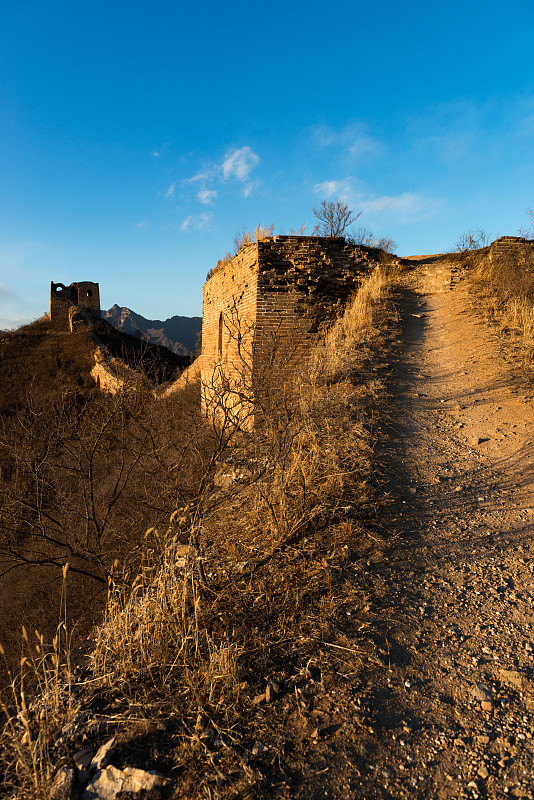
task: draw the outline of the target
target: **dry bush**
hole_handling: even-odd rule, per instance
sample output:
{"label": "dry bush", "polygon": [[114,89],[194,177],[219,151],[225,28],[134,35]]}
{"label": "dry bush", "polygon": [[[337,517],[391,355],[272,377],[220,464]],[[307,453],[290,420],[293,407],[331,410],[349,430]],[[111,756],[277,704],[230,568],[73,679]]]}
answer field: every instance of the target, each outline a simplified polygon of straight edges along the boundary
{"label": "dry bush", "polygon": [[122,580],[111,584],[105,623],[98,629],[94,660],[95,675],[124,693],[124,697],[147,705],[156,701],[192,728],[199,709],[228,729],[272,673],[287,674],[304,650],[318,649],[323,638],[334,634],[343,599],[346,564],[362,533],[354,512],[372,501],[369,488],[371,443],[365,417],[368,397],[380,391],[376,379],[367,375],[365,366],[380,335],[374,320],[385,284],[383,272],[370,277],[291,382],[276,386],[276,403],[271,404],[269,416],[262,412],[254,431],[237,430],[230,420],[223,421],[218,461],[205,465],[213,478],[214,467],[232,476],[224,489],[205,483],[202,496],[173,514],[165,534],[153,529],[148,530],[144,566],[130,589]]}
{"label": "dry bush", "polygon": [[62,727],[72,715],[73,703],[72,689],[73,677],[70,660],[71,636],[69,632],[66,593],[68,565],[64,565],[62,572],[62,588],[59,611],[59,621],[52,641],[48,646],[42,633],[35,631],[35,638],[29,636],[26,628],[22,625],[22,653],[16,674],[9,668],[4,648],[0,644],[0,653],[5,660],[9,679],[9,688],[3,691],[3,698],[0,704],[5,720],[0,735],[0,756],[3,778],[1,789],[16,791],[15,795],[49,800],[53,763],[51,752],[55,741]]}
{"label": "dry bush", "polygon": [[364,246],[375,250],[379,250],[392,255],[396,250],[397,245],[393,239],[385,236],[381,237],[378,237],[368,228],[360,226],[348,239],[348,241],[358,246]]}
{"label": "dry bush", "polygon": [[530,360],[534,351],[534,249],[529,243],[517,244],[508,253],[494,254],[490,259],[488,249],[469,254],[466,261],[471,286],[488,319],[497,324],[502,331],[512,336],[523,351],[525,359]]}
{"label": "dry bush", "polygon": [[273,236],[274,234],[275,226],[274,223],[268,227],[258,224],[252,234],[246,227],[236,233],[233,240],[234,246],[234,251],[227,254],[217,261],[216,266],[207,272],[206,281],[210,279],[214,272],[228,264],[242,248],[254,243]]}
{"label": "dry bush", "polygon": [[[237,429],[230,416],[212,427],[183,418],[179,447],[172,444],[180,407],[157,420],[146,412],[164,406],[149,404],[133,426],[144,424],[150,433],[150,458],[163,463],[147,472],[146,484],[161,498],[145,509],[155,523],[145,533],[141,560],[134,572],[118,565],[108,569],[108,600],[104,622],[96,628],[90,673],[83,676],[92,692],[111,692],[126,709],[142,706],[144,715],[177,719],[185,734],[178,759],[199,761],[203,776],[209,754],[198,737],[205,724],[231,739],[252,723],[253,698],[271,681],[289,684],[308,668],[335,672],[337,661],[328,655],[352,646],[344,634],[347,603],[354,614],[366,601],[352,585],[353,561],[363,549],[364,529],[359,515],[375,503],[370,489],[372,438],[369,416],[381,389],[373,369],[374,349],[380,345],[387,316],[382,295],[387,279],[378,271],[365,282],[340,319],[331,326],[298,371],[292,367],[291,378],[282,383],[276,370],[262,373],[263,388],[249,376],[244,382],[251,404],[258,397],[262,404],[255,430]],[[25,769],[36,797],[51,775],[47,729],[53,737],[69,706],[67,693],[46,725],[39,721],[40,708],[11,712],[11,738],[2,742],[3,760],[15,764],[27,757],[26,741],[44,743],[35,763],[30,758]],[[147,497],[142,486],[134,482],[135,491]],[[24,740],[26,719],[31,739]]]}

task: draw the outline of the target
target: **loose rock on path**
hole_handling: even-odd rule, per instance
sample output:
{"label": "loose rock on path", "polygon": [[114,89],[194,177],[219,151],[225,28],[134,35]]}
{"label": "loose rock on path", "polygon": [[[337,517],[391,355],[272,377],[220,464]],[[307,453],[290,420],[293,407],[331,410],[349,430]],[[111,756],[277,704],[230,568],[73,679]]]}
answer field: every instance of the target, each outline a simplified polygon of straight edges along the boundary
{"label": "loose rock on path", "polygon": [[354,797],[475,798],[534,797],[534,564],[532,538],[534,515],[534,412],[514,386],[498,348],[497,338],[476,314],[463,281],[449,291],[450,274],[446,274],[428,281],[429,268],[418,266],[399,295],[399,308],[405,320],[407,345],[394,368],[397,403],[392,471],[396,473],[392,506],[381,525],[396,541],[369,563],[365,576],[375,618],[372,626],[382,665],[366,670],[368,699],[375,723],[361,747],[360,779],[350,787]]}

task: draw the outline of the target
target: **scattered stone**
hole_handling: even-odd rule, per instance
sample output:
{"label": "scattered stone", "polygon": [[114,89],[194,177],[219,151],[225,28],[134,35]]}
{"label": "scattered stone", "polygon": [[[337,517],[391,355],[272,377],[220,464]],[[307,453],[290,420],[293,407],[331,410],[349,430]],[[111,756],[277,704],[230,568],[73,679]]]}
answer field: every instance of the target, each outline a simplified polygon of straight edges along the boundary
{"label": "scattered stone", "polygon": [[482,779],[486,780],[489,776],[489,772],[487,768],[483,765],[478,769],[478,774]]}
{"label": "scattered stone", "polygon": [[253,699],[253,704],[255,705],[259,705],[265,702],[266,702],[266,693],[256,695]]}
{"label": "scattered stone", "polygon": [[75,780],[75,772],[74,768],[70,768],[65,766],[60,768],[54,780],[54,782],[50,790],[50,800],[70,800],[73,791]]}
{"label": "scattered stone", "polygon": [[501,678],[507,682],[513,685],[517,688],[521,690],[524,688],[525,678],[519,671],[515,670],[508,670],[501,668],[499,671]]}
{"label": "scattered stone", "polygon": [[83,770],[87,769],[93,760],[94,752],[92,748],[89,747],[77,752],[73,757],[75,763],[78,770]]}
{"label": "scattered stone", "polygon": [[481,684],[476,684],[472,691],[473,696],[480,702],[491,702],[493,697],[491,689],[487,685]]}
{"label": "scattered stone", "polygon": [[101,770],[108,766],[111,756],[113,748],[116,742],[116,737],[113,737],[101,746],[90,763],[90,770],[92,771]]}
{"label": "scattered stone", "polygon": [[256,741],[252,749],[252,755],[255,757],[261,755],[266,752],[267,752],[268,748],[262,743],[258,741]]}
{"label": "scattered stone", "polygon": [[166,786],[168,782],[160,774],[131,767],[126,767],[122,770],[110,765],[103,770],[98,770],[93,778],[87,786],[82,796],[82,800],[115,800],[120,793],[129,793],[133,797],[142,793],[147,793]]}
{"label": "scattered stone", "polygon": [[483,711],[485,711],[489,712],[493,710],[494,706],[493,702],[487,701],[482,701],[481,703],[481,707]]}

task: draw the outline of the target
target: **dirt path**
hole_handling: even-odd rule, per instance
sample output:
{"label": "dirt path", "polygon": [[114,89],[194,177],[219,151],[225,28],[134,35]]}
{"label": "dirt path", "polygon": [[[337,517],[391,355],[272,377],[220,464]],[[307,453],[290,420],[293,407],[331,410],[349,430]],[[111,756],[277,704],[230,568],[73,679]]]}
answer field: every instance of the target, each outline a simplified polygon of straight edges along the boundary
{"label": "dirt path", "polygon": [[394,503],[383,528],[398,536],[397,543],[372,557],[365,572],[371,613],[366,621],[374,632],[381,665],[368,668],[365,687],[368,732],[361,743],[360,779],[351,787],[354,797],[470,798],[534,797],[534,568],[532,536],[534,517],[534,411],[511,385],[493,336],[471,310],[466,289],[460,282],[452,291],[436,292],[448,285],[447,276],[420,266],[399,300],[406,323],[408,346],[395,368],[400,408],[394,434],[399,485],[392,488]]}

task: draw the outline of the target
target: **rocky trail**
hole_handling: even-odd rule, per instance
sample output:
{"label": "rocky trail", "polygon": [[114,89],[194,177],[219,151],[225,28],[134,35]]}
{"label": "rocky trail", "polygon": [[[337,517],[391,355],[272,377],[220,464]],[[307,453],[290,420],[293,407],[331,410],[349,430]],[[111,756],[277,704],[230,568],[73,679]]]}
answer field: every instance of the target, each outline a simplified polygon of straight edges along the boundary
{"label": "rocky trail", "polygon": [[431,269],[423,262],[415,269],[398,298],[408,341],[394,368],[393,386],[398,398],[390,470],[396,475],[390,512],[381,521],[389,543],[371,556],[361,582],[368,594],[370,614],[366,620],[377,648],[362,676],[365,720],[359,724],[359,778],[346,788],[350,797],[471,798],[534,797],[534,552],[531,533],[534,520],[534,412],[515,384],[500,351],[497,338],[475,313],[462,281],[450,289],[450,271]]}

